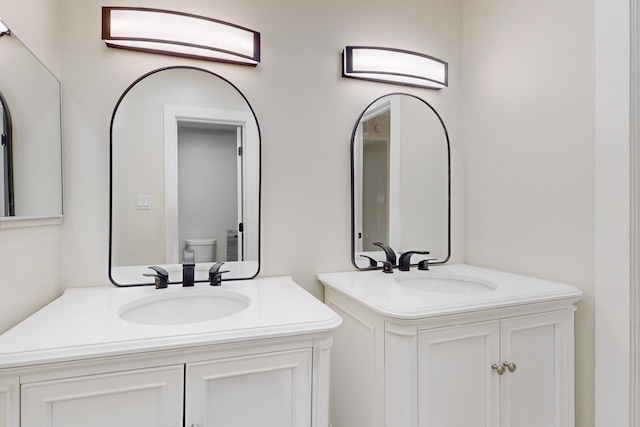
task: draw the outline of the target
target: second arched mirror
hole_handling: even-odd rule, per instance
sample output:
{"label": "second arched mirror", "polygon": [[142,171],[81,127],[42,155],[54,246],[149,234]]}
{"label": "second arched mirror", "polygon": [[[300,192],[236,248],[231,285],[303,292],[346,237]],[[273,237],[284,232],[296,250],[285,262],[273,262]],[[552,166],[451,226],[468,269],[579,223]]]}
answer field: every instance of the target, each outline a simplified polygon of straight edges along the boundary
{"label": "second arched mirror", "polygon": [[120,286],[153,284],[155,279],[142,275],[150,272],[149,266],[159,266],[168,271],[170,283],[181,283],[185,249],[195,254],[195,281],[207,281],[209,268],[216,262],[225,262],[223,280],[249,279],[256,276],[259,270],[260,234],[260,132],[256,117],[245,96],[229,81],[209,71],[191,67],[169,67],[150,72],[137,80],[123,93],[114,110],[111,125],[111,144],[110,243],[109,276],[113,283]]}
{"label": "second arched mirror", "polygon": [[420,98],[407,94],[395,93],[378,98],[368,106],[357,120],[352,136],[351,152],[352,164],[352,263],[359,269],[381,268],[386,256],[379,243],[386,245],[398,253],[410,251],[429,251],[427,255],[415,255],[410,259],[413,265],[426,258],[435,264],[446,262],[450,255],[450,154],[448,133],[440,116],[432,106]]}

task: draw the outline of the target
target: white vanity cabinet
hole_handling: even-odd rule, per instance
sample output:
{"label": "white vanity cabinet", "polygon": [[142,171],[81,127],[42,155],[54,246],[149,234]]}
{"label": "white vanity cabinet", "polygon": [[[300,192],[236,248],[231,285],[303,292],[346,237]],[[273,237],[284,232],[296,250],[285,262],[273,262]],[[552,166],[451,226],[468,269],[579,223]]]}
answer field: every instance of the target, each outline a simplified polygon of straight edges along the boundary
{"label": "white vanity cabinet", "polygon": [[[10,386],[0,380],[0,390],[11,389],[13,394],[3,400],[0,410],[1,427],[152,427],[205,426],[236,427],[307,427],[328,425],[328,385],[329,365],[327,360],[331,339],[305,342],[305,347],[286,345],[258,348],[249,352],[235,351],[204,361],[208,353],[215,357],[217,349],[201,349],[197,353],[136,355],[139,360],[133,364],[120,358],[102,360],[99,364],[89,361],[21,369]],[[164,365],[182,359],[188,363]]]}
{"label": "white vanity cabinet", "polygon": [[[172,288],[167,290],[94,288],[69,290],[61,297],[0,337],[0,427],[329,427],[329,385],[332,333],[341,322],[339,316],[288,278],[258,279],[227,284],[220,288],[197,284],[194,288]],[[173,324],[140,324],[123,320],[119,314],[136,302],[160,296],[161,300],[226,295],[233,292],[244,295],[250,302],[244,310],[221,319]]]}
{"label": "white vanity cabinet", "polygon": [[[325,287],[325,303],[342,317],[343,323],[334,333],[332,372],[332,427],[574,427],[574,303],[581,298],[581,292],[574,287],[463,265],[434,268],[430,271],[387,274],[376,271],[320,274],[318,278]],[[462,283],[469,278],[490,289],[482,292],[446,291],[447,280],[454,285],[452,277]],[[438,283],[429,291],[421,290],[416,281],[424,279],[424,284]],[[413,281],[411,289],[401,283],[408,278]]]}

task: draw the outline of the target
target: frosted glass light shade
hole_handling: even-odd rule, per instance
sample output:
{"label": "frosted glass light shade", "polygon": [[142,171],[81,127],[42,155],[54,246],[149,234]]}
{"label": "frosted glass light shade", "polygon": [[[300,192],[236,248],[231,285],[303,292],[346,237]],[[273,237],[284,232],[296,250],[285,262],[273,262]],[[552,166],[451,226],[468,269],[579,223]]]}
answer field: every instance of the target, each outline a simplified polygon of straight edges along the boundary
{"label": "frosted glass light shade", "polygon": [[252,30],[222,21],[196,15],[159,9],[124,7],[102,7],[102,40],[110,47],[199,59],[255,66],[260,62],[260,33]]}
{"label": "frosted glass light shade", "polygon": [[398,49],[378,47],[347,46],[343,53],[343,76],[353,78],[389,83],[434,89],[440,89],[448,86],[448,64],[441,60],[424,54]]}

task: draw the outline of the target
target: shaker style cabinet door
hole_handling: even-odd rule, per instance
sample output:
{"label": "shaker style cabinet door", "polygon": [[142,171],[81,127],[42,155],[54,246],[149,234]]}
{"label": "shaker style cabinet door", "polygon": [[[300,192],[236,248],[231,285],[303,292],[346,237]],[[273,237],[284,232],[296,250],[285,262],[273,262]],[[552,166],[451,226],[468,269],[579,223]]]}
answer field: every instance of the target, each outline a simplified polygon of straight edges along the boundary
{"label": "shaker style cabinet door", "polygon": [[21,427],[175,427],[183,426],[183,400],[184,364],[159,368],[145,369],[25,384],[21,388]]}
{"label": "shaker style cabinet door", "polygon": [[572,340],[567,311],[562,311],[507,318],[496,321],[426,330],[419,333],[418,344],[418,365],[419,427],[565,427],[574,425],[572,406],[573,382]]}
{"label": "shaker style cabinet door", "polygon": [[568,324],[566,312],[553,312],[541,314],[505,319],[501,321],[501,363],[507,368],[501,380],[502,427],[566,427],[574,423],[569,401],[573,393],[573,387],[570,391],[569,379],[573,369],[573,361],[568,360],[568,347],[573,341],[568,338]]}
{"label": "shaker style cabinet door", "polygon": [[185,426],[210,427],[307,427],[311,425],[312,373],[312,349],[299,350],[186,364],[186,407]]}
{"label": "shaker style cabinet door", "polygon": [[0,427],[19,427],[19,384],[18,377],[12,377],[8,378],[0,378]]}
{"label": "shaker style cabinet door", "polygon": [[420,427],[497,427],[499,422],[499,378],[490,367],[499,360],[499,351],[500,327],[499,320],[481,323],[441,328],[419,332],[418,341],[418,418]]}

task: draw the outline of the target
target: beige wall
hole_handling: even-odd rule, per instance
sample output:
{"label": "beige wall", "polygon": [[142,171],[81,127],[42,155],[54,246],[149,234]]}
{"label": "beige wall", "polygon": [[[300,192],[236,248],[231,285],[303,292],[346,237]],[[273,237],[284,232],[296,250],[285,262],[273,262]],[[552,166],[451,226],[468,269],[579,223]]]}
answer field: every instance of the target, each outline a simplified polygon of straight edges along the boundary
{"label": "beige wall", "polygon": [[[439,110],[447,124],[454,142],[455,188],[454,208],[456,213],[454,250],[458,260],[463,259],[462,155],[461,130],[461,98],[462,14],[460,1],[433,0],[417,3],[406,0],[406,7],[381,1],[318,2],[237,0],[216,2],[188,0],[179,4],[169,0],[156,0],[153,7],[182,10],[214,17],[256,29],[262,33],[262,62],[255,68],[196,61],[110,49],[100,40],[100,7],[105,3],[95,0],[61,0],[65,123],[68,128],[65,144],[65,201],[66,213],[62,250],[62,282],[64,286],[107,285],[108,163],[108,131],[111,112],[120,94],[135,78],[155,68],[176,64],[191,64],[206,68],[231,80],[246,96],[254,108],[261,128],[263,140],[263,250],[261,276],[290,275],[305,288],[320,297],[322,289],[315,279],[315,273],[350,269],[350,140],[352,129],[360,113],[378,96],[399,90],[396,86],[340,78],[341,52],[346,44],[366,44],[403,47],[412,50],[427,52],[450,62],[450,88],[441,92],[408,88],[408,92],[422,96]],[[142,1],[119,0],[110,5],[149,5]],[[323,132],[314,132],[318,123],[323,123]]]}
{"label": "beige wall", "polygon": [[595,231],[594,208],[594,14],[592,2],[581,0],[526,0],[515,2],[508,0],[464,0],[464,66],[464,136],[466,148],[466,249],[467,263],[572,284],[585,292],[576,315],[576,353],[577,425],[583,427],[593,425],[594,384],[594,247]]}
{"label": "beige wall", "polygon": [[[61,225],[0,230],[0,332],[9,328],[55,298],[60,293],[60,258],[59,254]],[[18,2],[11,0],[0,0],[0,16],[32,51],[49,66],[56,75],[60,78],[60,66],[59,59],[57,10],[56,3],[51,0],[22,0]]]}
{"label": "beige wall", "polygon": [[[350,270],[349,138],[358,114],[376,97],[399,89],[391,86],[340,78],[340,50],[347,44],[386,45],[429,53],[450,62],[450,87],[441,91],[406,90],[424,98],[440,112],[451,135],[453,159],[453,260],[570,283],[586,293],[577,313],[577,388],[578,426],[593,426],[595,212],[594,59],[594,12],[592,1],[509,0],[463,0],[440,0],[387,2],[381,1],[318,2],[233,0],[216,2],[156,0],[152,6],[209,15],[261,31],[263,62],[254,68],[199,62],[107,49],[100,39],[100,8],[103,3],[95,0],[0,0],[0,13],[62,78],[65,122],[65,221],[63,226],[0,231],[0,331],[5,329],[56,295],[59,275],[63,286],[107,286],[108,166],[108,131],[111,112],[121,92],[137,77],[160,66],[188,63],[207,68],[233,81],[246,95],[256,111],[263,135],[263,240],[262,275],[292,275],[297,282],[319,297],[321,290],[314,277],[316,272]],[[57,56],[54,14],[59,4],[62,53]],[[148,6],[148,2],[119,0],[108,4]],[[323,132],[310,132],[319,122],[324,123]],[[615,42],[604,41],[604,50]]]}

